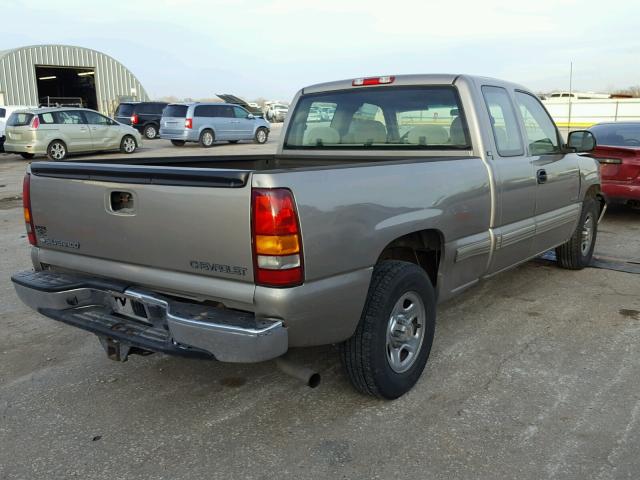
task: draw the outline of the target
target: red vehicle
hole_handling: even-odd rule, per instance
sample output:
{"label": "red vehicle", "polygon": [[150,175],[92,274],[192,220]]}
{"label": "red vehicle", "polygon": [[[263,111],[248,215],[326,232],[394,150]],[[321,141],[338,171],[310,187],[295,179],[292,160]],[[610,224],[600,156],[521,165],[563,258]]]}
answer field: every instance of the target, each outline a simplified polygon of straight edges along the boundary
{"label": "red vehicle", "polygon": [[591,155],[599,161],[602,181],[602,190],[610,202],[628,204],[636,208],[640,208],[640,122],[620,122],[618,123],[603,123],[595,125],[589,129],[595,136],[597,146]]}

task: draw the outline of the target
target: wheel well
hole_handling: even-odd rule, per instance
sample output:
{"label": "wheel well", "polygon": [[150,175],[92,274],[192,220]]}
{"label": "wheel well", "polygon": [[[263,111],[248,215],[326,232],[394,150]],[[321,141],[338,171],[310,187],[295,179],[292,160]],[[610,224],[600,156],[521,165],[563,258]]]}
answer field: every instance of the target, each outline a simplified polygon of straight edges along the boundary
{"label": "wheel well", "polygon": [[601,213],[607,203],[605,197],[601,190],[600,185],[591,185],[585,194],[585,198],[595,198],[599,202],[600,206]]}
{"label": "wheel well", "polygon": [[430,229],[414,232],[395,239],[386,246],[378,258],[378,262],[384,260],[400,260],[413,263],[423,268],[428,275],[433,285],[437,285],[438,270],[443,251],[444,240],[440,231]]}

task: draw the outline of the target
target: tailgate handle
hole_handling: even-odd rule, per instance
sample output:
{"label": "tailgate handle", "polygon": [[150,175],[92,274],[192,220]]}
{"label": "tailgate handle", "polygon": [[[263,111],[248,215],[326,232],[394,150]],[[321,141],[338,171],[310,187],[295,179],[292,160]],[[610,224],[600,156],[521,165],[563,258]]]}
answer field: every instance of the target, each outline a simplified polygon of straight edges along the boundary
{"label": "tailgate handle", "polygon": [[134,206],[134,196],[131,192],[123,191],[111,191],[109,197],[109,202],[110,210],[115,213],[132,215],[135,213]]}

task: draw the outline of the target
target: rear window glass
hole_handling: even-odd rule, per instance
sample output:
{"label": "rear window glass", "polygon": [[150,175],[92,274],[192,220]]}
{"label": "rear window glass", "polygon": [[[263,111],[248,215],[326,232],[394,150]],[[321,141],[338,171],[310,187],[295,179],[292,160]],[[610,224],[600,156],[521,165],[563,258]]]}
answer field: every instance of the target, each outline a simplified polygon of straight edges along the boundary
{"label": "rear window glass", "polygon": [[466,122],[456,88],[448,86],[427,87],[400,87],[355,89],[306,95],[302,97],[295,108],[285,141],[285,148],[320,149],[364,149],[433,150],[466,150],[471,148]]}
{"label": "rear window glass", "polygon": [[32,120],[34,115],[30,113],[26,113],[14,112],[9,118],[7,122],[7,126],[24,126],[29,125]]}
{"label": "rear window glass", "polygon": [[182,117],[182,118],[186,117],[187,112],[188,108],[186,105],[168,105],[163,109],[162,115],[166,117]]}
{"label": "rear window glass", "polygon": [[129,104],[120,104],[117,109],[116,112],[116,116],[131,116],[133,112],[134,106],[135,105]]}
{"label": "rear window glass", "polygon": [[597,145],[624,147],[640,147],[640,122],[637,124],[609,124],[597,125],[590,128],[590,131],[595,135]]}

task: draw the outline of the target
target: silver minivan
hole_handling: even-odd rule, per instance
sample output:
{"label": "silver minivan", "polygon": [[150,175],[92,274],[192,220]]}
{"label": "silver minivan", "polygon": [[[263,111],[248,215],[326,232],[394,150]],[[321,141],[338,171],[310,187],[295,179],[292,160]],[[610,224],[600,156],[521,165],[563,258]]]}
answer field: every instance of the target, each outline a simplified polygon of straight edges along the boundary
{"label": "silver minivan", "polygon": [[270,123],[263,119],[256,117],[240,106],[226,103],[176,103],[167,105],[163,111],[160,128],[160,138],[169,139],[175,146],[181,146],[188,142],[197,142],[205,148],[211,147],[216,141],[227,141],[231,143],[235,143],[241,140],[252,140],[262,145],[267,141],[270,130]]}

